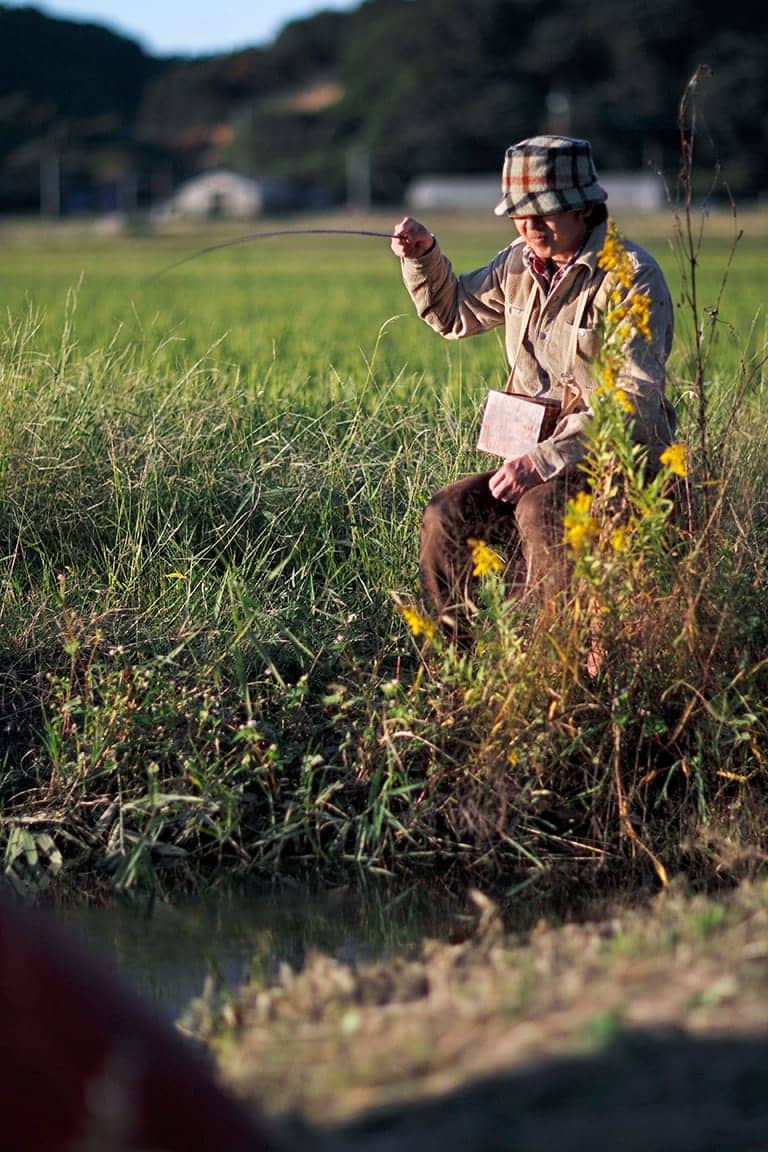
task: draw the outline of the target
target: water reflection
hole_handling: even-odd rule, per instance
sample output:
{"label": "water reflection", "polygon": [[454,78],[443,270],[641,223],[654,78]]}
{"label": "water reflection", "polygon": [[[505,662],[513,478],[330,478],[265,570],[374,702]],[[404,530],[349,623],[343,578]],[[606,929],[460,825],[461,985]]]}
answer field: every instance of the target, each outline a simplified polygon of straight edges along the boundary
{"label": "water reflection", "polygon": [[416,884],[397,890],[368,882],[331,890],[319,890],[288,884],[220,890],[174,903],[116,899],[106,907],[70,910],[61,915],[80,941],[107,959],[144,997],[153,999],[168,1018],[176,1020],[213,980],[220,987],[235,987],[251,977],[268,980],[283,962],[299,969],[309,951],[322,951],[349,963],[405,953],[427,937],[446,939],[467,911],[460,899]]}

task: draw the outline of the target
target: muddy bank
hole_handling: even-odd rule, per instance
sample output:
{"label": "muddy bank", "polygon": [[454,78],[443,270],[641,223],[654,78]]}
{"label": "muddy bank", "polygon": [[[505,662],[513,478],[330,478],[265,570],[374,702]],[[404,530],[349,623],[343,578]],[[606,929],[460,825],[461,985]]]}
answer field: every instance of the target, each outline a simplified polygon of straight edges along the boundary
{"label": "muddy bank", "polygon": [[746,884],[722,898],[666,892],[641,909],[620,910],[597,921],[553,926],[543,922],[525,936],[509,933],[495,907],[480,897],[472,935],[457,943],[427,941],[413,957],[356,966],[322,954],[311,955],[300,972],[285,968],[270,985],[248,984],[223,1011],[200,1007],[186,1024],[206,1041],[224,1080],[246,1099],[259,1102],[290,1147],[344,1149],[522,1150],[603,1148],[683,1150],[768,1149],[768,1096],[763,1087],[768,1057],[768,885],[763,881]]}

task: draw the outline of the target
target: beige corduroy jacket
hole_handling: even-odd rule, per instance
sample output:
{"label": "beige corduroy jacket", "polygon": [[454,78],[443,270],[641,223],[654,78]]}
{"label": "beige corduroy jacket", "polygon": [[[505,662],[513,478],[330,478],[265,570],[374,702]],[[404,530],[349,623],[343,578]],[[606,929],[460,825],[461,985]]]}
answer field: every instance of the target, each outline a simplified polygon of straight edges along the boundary
{"label": "beige corduroy jacket", "polygon": [[[512,376],[507,390],[553,398],[563,405],[562,416],[550,438],[539,443],[529,455],[542,478],[549,479],[583,456],[583,431],[590,414],[590,400],[596,384],[592,361],[598,349],[597,321],[617,280],[615,273],[601,271],[597,262],[608,230],[605,223],[594,228],[575,262],[548,295],[523,260],[524,241],[520,238],[496,255],[484,268],[457,276],[437,243],[423,258],[401,260],[404,282],[421,318],[446,339],[459,339],[504,326],[506,352]],[[673,308],[669,290],[659,265],[647,251],[628,241],[622,242],[635,268],[635,278],[630,292],[646,292],[650,300],[650,342],[639,335],[630,343],[619,383],[634,404],[633,439],[647,446],[649,463],[656,465],[660,452],[672,442],[676,426],[675,413],[665,394],[665,370],[673,339]]]}

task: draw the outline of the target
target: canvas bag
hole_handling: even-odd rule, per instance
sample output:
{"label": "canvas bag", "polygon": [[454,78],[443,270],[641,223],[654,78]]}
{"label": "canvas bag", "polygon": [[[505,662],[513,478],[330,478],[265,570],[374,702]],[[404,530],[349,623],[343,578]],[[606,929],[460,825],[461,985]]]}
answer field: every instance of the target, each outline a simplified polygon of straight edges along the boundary
{"label": "canvas bag", "polygon": [[477,445],[477,450],[508,459],[512,459],[525,455],[540,441],[551,435],[560,417],[561,407],[559,402],[507,391],[491,390],[487,395]]}

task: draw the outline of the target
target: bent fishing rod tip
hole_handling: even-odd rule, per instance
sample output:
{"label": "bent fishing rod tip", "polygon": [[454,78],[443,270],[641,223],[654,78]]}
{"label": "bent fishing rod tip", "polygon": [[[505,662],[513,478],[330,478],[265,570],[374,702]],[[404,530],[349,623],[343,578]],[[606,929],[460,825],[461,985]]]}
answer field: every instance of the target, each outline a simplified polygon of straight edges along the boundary
{"label": "bent fishing rod tip", "polygon": [[376,230],[323,227],[280,229],[248,234],[204,247],[167,265],[144,279],[141,284],[146,285],[155,281],[171,271],[198,258],[215,251],[260,240],[286,236],[311,235],[357,236],[390,239],[403,239],[403,234]]}

